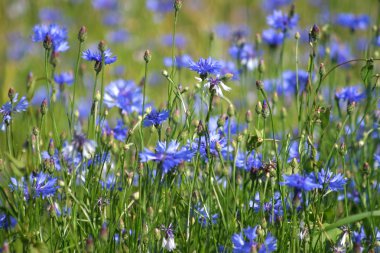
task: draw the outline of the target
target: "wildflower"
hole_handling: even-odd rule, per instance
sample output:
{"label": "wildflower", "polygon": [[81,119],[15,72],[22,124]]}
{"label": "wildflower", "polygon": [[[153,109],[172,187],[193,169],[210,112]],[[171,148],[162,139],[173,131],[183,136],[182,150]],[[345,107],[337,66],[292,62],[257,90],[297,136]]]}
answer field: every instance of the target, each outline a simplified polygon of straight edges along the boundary
{"label": "wildflower", "polygon": [[262,32],[262,38],[264,42],[268,44],[271,48],[275,48],[283,43],[284,39],[284,34],[282,33],[280,33],[273,29],[267,29]]}
{"label": "wildflower", "polygon": [[102,9],[113,10],[118,8],[118,0],[92,0],[92,4],[95,9]]}
{"label": "wildflower", "polygon": [[176,247],[175,241],[174,240],[174,236],[172,224],[170,224],[167,228],[163,226],[161,226],[161,231],[162,229],[165,233],[165,236],[163,237],[162,246],[164,248],[170,252],[174,250]]}
{"label": "wildflower", "polygon": [[101,180],[100,183],[103,189],[112,190],[117,186],[117,188],[120,192],[122,189],[121,184],[117,184],[118,178],[113,174],[109,174],[106,178],[106,180],[105,181]]}
{"label": "wildflower", "polygon": [[62,21],[62,14],[60,10],[59,9],[49,8],[42,8],[39,12],[39,19],[44,23],[53,23],[57,22]]}
{"label": "wildflower", "polygon": [[150,151],[150,150],[145,148],[145,150],[140,153],[140,161],[144,163],[150,161],[150,160],[154,161],[162,166],[163,172],[166,174],[173,168],[183,162],[191,160],[194,155],[194,151],[185,147],[179,148],[179,144],[177,141],[173,140],[169,143],[159,141],[156,146],[155,152]]}
{"label": "wildflower", "polygon": [[120,79],[110,83],[105,89],[104,101],[105,105],[109,107],[109,108],[116,107],[120,109],[124,112],[130,113],[135,111],[140,113],[142,109],[143,97],[141,90],[133,81]]}
{"label": "wildflower", "polygon": [[354,86],[350,86],[341,88],[336,91],[335,96],[336,99],[351,102],[358,102],[365,98],[365,93],[360,90],[361,87],[358,85]]}
{"label": "wildflower", "polygon": [[22,60],[25,55],[31,51],[31,46],[29,40],[29,38],[27,39],[20,33],[13,32],[7,35],[7,57],[10,59],[17,61]]}
{"label": "wildflower", "polygon": [[248,43],[244,43],[241,47],[235,44],[230,47],[229,49],[229,53],[231,56],[233,58],[240,61],[242,65],[246,67],[249,70],[254,70],[258,65],[257,53],[255,51],[252,44]]}
{"label": "wildflower", "polygon": [[[82,58],[88,61],[94,61],[97,63],[101,63],[102,61],[102,54],[100,51],[94,52],[93,52],[88,49],[82,53]],[[116,56],[112,56],[112,53],[110,49],[106,49],[104,52],[104,61],[105,65],[111,64],[115,62],[117,59],[117,57]]]}
{"label": "wildflower", "polygon": [[35,199],[36,198],[40,197],[44,198],[53,196],[56,192],[58,188],[57,183],[57,178],[54,178],[47,174],[41,172],[37,174],[31,174],[29,178],[29,186],[23,177],[19,183],[15,178],[11,178],[11,182],[10,187],[12,191],[18,190],[22,190],[24,194],[25,199],[28,200],[31,193]]}
{"label": "wildflower", "polygon": [[74,81],[74,77],[72,72],[64,72],[58,75],[56,73],[54,76],[54,80],[57,84],[61,85],[65,84],[69,84],[69,85],[73,83]]}
{"label": "wildflower", "polygon": [[[190,60],[191,62],[191,58],[190,56],[185,54],[186,55],[180,55],[175,57],[175,59],[174,66],[178,69],[187,68],[189,63]],[[170,67],[173,65],[172,58],[168,57],[164,58],[164,64],[166,67]]]}
{"label": "wildflower", "polygon": [[[183,34],[177,33],[175,36],[174,43],[175,47],[181,49],[183,49],[186,45],[186,38]],[[161,37],[161,43],[166,46],[168,47],[172,47],[173,41],[172,34],[168,34]]]}
{"label": "wildflower", "polygon": [[[239,80],[239,75],[240,75],[239,71],[236,66],[234,62],[230,61],[219,61],[222,67],[221,66],[220,75],[223,76],[224,76],[229,73],[233,75],[231,80]],[[243,66],[245,64],[249,70],[253,70],[255,67],[255,62],[254,58],[247,58],[247,61],[242,62]]]}
{"label": "wildflower", "polygon": [[337,24],[343,27],[347,27],[348,28],[353,32],[356,30],[365,30],[370,24],[370,17],[367,15],[355,15],[351,13],[341,13],[337,15],[336,20],[335,20]]}
{"label": "wildflower", "polygon": [[297,174],[293,174],[291,175],[283,175],[283,177],[285,181],[280,183],[282,185],[284,185],[295,188],[298,190],[310,191],[315,189],[318,188],[322,188],[322,186],[314,181],[314,180],[306,176],[304,176]]}
{"label": "wildflower", "polygon": [[65,146],[62,151],[63,151],[63,156],[66,157],[70,157],[70,155],[74,152],[75,154],[75,152],[79,154],[83,157],[89,159],[94,155],[95,151],[97,145],[95,141],[91,140],[88,140],[84,135],[79,133],[75,133],[72,141],[71,144]]}
{"label": "wildflower", "polygon": [[[355,181],[351,179],[346,188],[347,192],[346,193],[347,199],[351,200],[356,204],[360,203],[360,194],[356,186]],[[341,193],[338,197],[338,201],[341,201],[345,199],[345,195],[344,195],[343,191],[339,192]]]}
{"label": "wildflower", "polygon": [[265,0],[267,1],[263,1],[263,6],[265,10],[269,11],[280,8],[280,7],[291,4],[293,0]]}
{"label": "wildflower", "polygon": [[59,171],[61,169],[60,160],[58,152],[57,148],[56,150],[55,148],[54,153],[55,154],[51,155],[47,152],[49,151],[43,151],[41,154],[42,159],[52,165],[55,169]]}
{"label": "wildflower", "polygon": [[222,66],[221,66],[219,62],[210,57],[206,59],[202,58],[200,58],[198,62],[195,62],[191,60],[189,62],[188,68],[193,71],[197,72],[202,80],[205,80],[209,74],[218,74]]}
{"label": "wildflower", "polygon": [[69,48],[67,40],[67,30],[64,28],[62,28],[55,24],[52,24],[48,26],[46,25],[36,25],[33,30],[32,41],[35,42],[43,42],[47,40],[47,39],[51,40],[52,46],[52,51],[55,52],[63,52],[68,50]]}
{"label": "wildflower", "polygon": [[173,0],[147,0],[146,3],[146,8],[151,11],[161,13],[165,13],[169,12],[173,10]]}
{"label": "wildflower", "polygon": [[115,127],[116,128],[110,128],[107,122],[105,122],[105,126],[104,127],[103,132],[106,132],[107,135],[111,134],[111,130],[113,134],[115,139],[124,142],[127,136],[128,130],[123,121],[119,119],[118,121],[117,119],[117,123]]}
{"label": "wildflower", "polygon": [[294,15],[291,17],[285,14],[280,10],[274,10],[272,15],[267,16],[267,24],[273,28],[273,29],[280,30],[284,32],[288,30],[296,27],[299,19],[298,15]]}
{"label": "wildflower", "polygon": [[334,175],[329,169],[327,170],[322,169],[321,171],[317,173],[317,176],[313,173],[310,174],[310,178],[321,185],[326,187],[326,189],[332,191],[336,191],[343,190],[346,183],[346,180],[342,174],[338,174]]}
{"label": "wildflower", "polygon": [[277,248],[277,241],[269,232],[267,235],[265,240],[263,244],[260,245],[259,243],[255,241],[257,237],[257,233],[258,225],[253,228],[249,227],[245,229],[244,228],[244,233],[245,237],[244,238],[243,233],[238,234],[234,234],[231,239],[233,244],[233,252],[236,253],[249,253],[253,251],[251,250],[256,250],[256,252],[263,253],[269,253],[275,251]]}
{"label": "wildflower", "polygon": [[0,109],[0,114],[2,114],[3,118],[3,119],[0,125],[0,129],[5,132],[6,126],[8,126],[9,125],[12,119],[12,114],[17,112],[26,111],[26,110],[28,106],[28,102],[25,97],[22,97],[18,103],[18,95],[17,93],[12,97],[11,101],[6,102]]}
{"label": "wildflower", "polygon": [[200,226],[205,227],[209,225],[216,224],[217,220],[217,218],[220,216],[217,214],[210,215],[209,210],[207,210],[207,208],[199,206],[197,206],[196,209],[196,211],[198,215],[198,222],[202,225]]}
{"label": "wildflower", "polygon": [[119,30],[112,31],[107,34],[107,40],[113,43],[123,43],[127,42],[130,36],[129,32],[123,29],[117,29]]}
{"label": "wildflower", "polygon": [[9,215],[3,213],[1,214],[0,215],[0,229],[7,229],[15,227],[17,223],[17,220],[13,217]]}
{"label": "wildflower", "polygon": [[[222,89],[226,91],[230,91],[231,89],[230,87],[224,84],[225,77],[220,78],[219,76],[215,77],[210,77],[206,79],[207,81],[204,85],[205,88],[209,89],[210,92],[215,92],[216,95],[222,97],[223,95]],[[203,80],[200,78],[196,78],[197,80],[201,82]]]}
{"label": "wildflower", "polygon": [[143,124],[144,127],[148,127],[154,125],[156,128],[169,118],[169,112],[168,110],[158,111],[154,110],[148,114],[144,119]]}
{"label": "wildflower", "polygon": [[246,155],[245,156],[242,152],[238,152],[237,158],[236,161],[236,167],[247,171],[251,171],[252,172],[257,171],[261,168],[262,164],[262,156],[258,154],[257,155],[255,151],[252,151],[252,152]]}

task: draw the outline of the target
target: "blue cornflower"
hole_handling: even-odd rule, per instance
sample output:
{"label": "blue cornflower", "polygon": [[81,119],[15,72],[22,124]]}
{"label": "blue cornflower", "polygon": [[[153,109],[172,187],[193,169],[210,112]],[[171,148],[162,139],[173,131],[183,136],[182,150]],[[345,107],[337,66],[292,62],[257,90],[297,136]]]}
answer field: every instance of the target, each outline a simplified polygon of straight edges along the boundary
{"label": "blue cornflower", "polygon": [[92,4],[95,9],[104,9],[113,10],[118,8],[118,0],[92,0]]}
{"label": "blue cornflower", "polygon": [[46,151],[41,152],[41,156],[43,160],[48,162],[55,167],[56,170],[60,170],[61,168],[59,154],[57,149],[55,149],[55,153],[52,156]]}
{"label": "blue cornflower", "polygon": [[61,21],[62,21],[62,13],[59,9],[49,8],[42,8],[39,12],[39,18],[42,22],[43,23],[55,23]]}
{"label": "blue cornflower", "polygon": [[[351,179],[346,188],[347,190],[347,194],[346,192],[347,199],[351,200],[356,204],[360,203],[360,193],[357,188],[354,180]],[[344,200],[345,198],[345,196],[343,192],[341,190],[341,194],[340,194],[337,199],[340,201]]]}
{"label": "blue cornflower", "polygon": [[[174,64],[177,69],[187,68],[189,64],[189,61],[191,61],[191,57],[189,55],[185,54],[185,55],[176,56],[175,59],[175,64]],[[164,64],[166,67],[170,67],[173,65],[171,57],[165,57],[164,60]]]}
{"label": "blue cornflower", "polygon": [[[219,75],[216,77],[209,77],[206,79],[207,81],[204,85],[204,87],[208,89],[211,93],[211,91],[215,92],[216,95],[220,97],[223,97],[223,91],[221,90],[230,91],[231,89],[229,86],[225,85],[223,79],[225,78],[220,78]],[[202,82],[202,78],[198,78],[196,77],[197,80],[201,82]]]}
{"label": "blue cornflower", "polygon": [[283,43],[284,39],[284,34],[281,32],[277,32],[276,30],[272,29],[267,29],[262,32],[262,38],[264,42],[268,44],[271,48],[275,48]]}
{"label": "blue cornflower", "polygon": [[105,125],[103,131],[106,132],[107,135],[113,134],[115,139],[124,142],[127,136],[128,130],[129,129],[125,125],[123,121],[123,120],[118,119],[115,128],[110,128],[107,121],[106,120]]}
{"label": "blue cornflower", "polygon": [[253,228],[249,227],[243,230],[244,232],[245,237],[244,238],[243,233],[238,234],[234,234],[231,239],[233,244],[233,252],[236,253],[248,253],[252,252],[252,249],[256,249],[257,252],[262,253],[269,253],[275,251],[277,248],[277,240],[269,233],[268,233],[264,242],[264,244],[261,244],[255,241],[257,237],[257,233],[258,225]]}
{"label": "blue cornflower", "polygon": [[52,43],[52,48],[53,52],[63,52],[68,50],[69,48],[67,40],[67,30],[64,28],[62,28],[55,24],[52,24],[48,26],[46,25],[36,25],[33,30],[32,41],[35,42],[44,42],[47,37],[51,39]]}
{"label": "blue cornflower", "polygon": [[290,17],[286,14],[285,14],[280,10],[274,10],[272,15],[267,16],[267,24],[273,28],[277,30],[280,30],[284,32],[288,30],[296,27],[298,22],[299,17],[298,15],[294,15]]}
{"label": "blue cornflower", "polygon": [[[351,55],[351,50],[348,44],[338,42],[336,39],[332,39],[329,44],[328,46],[329,50],[329,56],[332,62],[339,64],[347,61],[353,58],[352,53]],[[323,58],[326,54],[326,51],[324,47],[320,45],[319,49],[319,53]],[[346,68],[350,67],[350,64],[346,64],[342,66]]]}
{"label": "blue cornflower", "polygon": [[201,225],[203,227],[207,227],[205,226],[216,224],[219,216],[218,214],[214,214],[212,215],[210,214],[208,209],[203,206],[200,205],[196,207],[196,212],[198,215],[198,221]]}
{"label": "blue cornflower", "polygon": [[[281,89],[278,89],[278,93],[281,94],[289,92],[295,93],[297,84],[297,77],[296,72],[288,70],[283,72],[282,77],[283,81],[283,85]],[[303,92],[305,89],[309,80],[309,75],[307,71],[303,70],[299,70],[298,72],[298,76],[299,92]]]}
{"label": "blue cornflower", "polygon": [[253,151],[249,154],[245,154],[239,151],[236,160],[236,167],[244,170],[249,171],[253,173],[257,171],[259,171],[262,166],[262,156],[258,154],[257,155],[255,151]]}
{"label": "blue cornflower", "polygon": [[352,240],[355,249],[359,249],[360,251],[358,252],[362,252],[363,248],[362,246],[363,240],[367,239],[366,238],[366,235],[363,227],[361,227],[360,232],[354,231],[353,232]]}
{"label": "blue cornflower", "polygon": [[107,34],[107,40],[113,43],[122,43],[127,42],[130,36],[129,32],[124,29],[120,29],[118,30],[112,31]]}
{"label": "blue cornflower", "polygon": [[209,133],[209,144],[204,137],[202,137],[200,142],[200,146],[198,148],[199,142],[198,140],[188,144],[188,146],[190,146],[192,150],[199,150],[202,159],[206,161],[208,161],[207,145],[209,147],[209,151],[211,156],[218,158],[219,156],[218,148],[219,149],[221,154],[224,159],[227,159],[228,155],[229,154],[230,154],[230,158],[228,159],[232,160],[233,156],[232,152],[233,150],[231,146],[228,146],[227,139],[223,137],[219,134],[214,131]]}
{"label": "blue cornflower", "polygon": [[169,12],[173,10],[173,0],[147,0],[146,3],[146,8],[150,10],[151,11],[161,13],[165,13]]}
{"label": "blue cornflower", "polygon": [[[62,152],[63,156],[67,158],[72,157],[76,158],[78,154],[82,157],[89,159],[93,157],[97,144],[95,141],[87,139],[85,135],[80,133],[75,133],[73,139],[71,143],[66,145],[62,148]],[[73,153],[75,154],[73,157]]]}
{"label": "blue cornflower", "polygon": [[29,186],[23,177],[19,183],[15,178],[11,178],[11,184],[9,185],[12,191],[18,190],[22,190],[24,194],[25,199],[28,200],[31,193],[34,198],[42,197],[43,198],[50,197],[54,195],[59,187],[57,185],[57,178],[52,177],[49,175],[42,172],[34,175],[32,173],[29,178]]}
{"label": "blue cornflower", "polygon": [[289,148],[289,156],[287,162],[291,162],[294,159],[296,159],[299,163],[300,159],[299,146],[299,142],[296,141],[292,142],[292,143]]}
{"label": "blue cornflower", "polygon": [[208,74],[218,74],[222,67],[219,62],[210,57],[206,59],[202,58],[200,58],[198,62],[195,62],[191,60],[189,62],[188,68],[198,73],[202,79],[203,79],[207,78]]}
{"label": "blue cornflower", "polygon": [[164,173],[168,173],[171,169],[183,162],[191,160],[195,152],[191,149],[185,147],[179,148],[179,144],[177,141],[173,140],[169,143],[163,142],[158,142],[156,146],[155,152],[150,151],[150,150],[145,148],[145,150],[140,153],[140,161],[144,163],[151,160],[161,164]]}
{"label": "blue cornflower", "polygon": [[261,2],[263,2],[263,8],[268,11],[269,11],[280,8],[280,7],[291,4],[294,1],[292,0],[266,0]]}
{"label": "blue cornflower", "polygon": [[7,229],[15,227],[17,223],[17,220],[13,217],[9,215],[3,213],[1,214],[0,215],[0,229]]}
{"label": "blue cornflower", "polygon": [[26,110],[28,106],[28,102],[25,97],[22,97],[18,103],[18,94],[16,93],[11,101],[6,102],[0,109],[0,114],[2,114],[3,118],[2,122],[0,124],[0,128],[3,132],[7,128],[5,127],[9,125],[11,120],[12,120],[12,114],[17,112],[26,111]]}
{"label": "blue cornflower", "polygon": [[249,43],[245,43],[243,46],[239,46],[235,44],[232,45],[229,49],[229,53],[233,59],[240,61],[241,65],[247,67],[247,69],[251,70],[255,69],[258,65],[258,60],[256,51],[254,49],[253,45]]}
{"label": "blue cornflower", "polygon": [[[174,43],[176,48],[178,48],[183,49],[186,45],[186,41],[187,43],[186,37],[182,34],[176,34],[175,37]],[[166,46],[169,47],[171,47],[173,42],[172,38],[172,34],[166,34],[168,35],[163,35],[161,38],[161,43]]]}
{"label": "blue cornflower", "polygon": [[[240,74],[238,69],[237,68],[235,63],[231,61],[219,61],[219,62],[221,65],[222,66],[220,72],[220,76],[224,76],[229,73],[233,75],[231,80],[239,80],[239,76]],[[250,62],[246,63],[250,66],[254,67],[254,64],[250,65],[251,63],[251,62]],[[252,62],[253,63],[254,63],[253,61]]]}
{"label": "blue cornflower", "polygon": [[[82,53],[82,58],[88,61],[102,62],[102,54],[100,51],[94,52],[93,52],[88,49]],[[114,63],[117,59],[117,57],[116,56],[112,56],[112,53],[110,49],[106,49],[104,52],[104,62],[106,65]]]}
{"label": "blue cornflower", "polygon": [[341,13],[337,15],[336,19],[336,23],[341,26],[345,27],[350,28],[351,31],[360,30],[364,30],[368,28],[370,24],[371,21],[369,16],[367,15],[355,15],[351,13]]}
{"label": "blue cornflower", "polygon": [[116,107],[120,108],[124,112],[130,113],[133,112],[138,112],[140,113],[142,109],[143,97],[141,90],[133,81],[120,79],[110,83],[105,89],[104,102],[109,108]]}
{"label": "blue cornflower", "polygon": [[164,110],[160,111],[153,110],[144,118],[143,122],[143,126],[146,127],[148,127],[154,125],[156,128],[169,118],[169,112],[168,110]]}
{"label": "blue cornflower", "polygon": [[62,207],[61,209],[59,205],[57,202],[54,202],[51,207],[52,207],[55,213],[58,217],[63,216],[69,216],[71,213],[71,208],[66,206]]}
{"label": "blue cornflower", "polygon": [[311,178],[297,174],[294,174],[290,175],[283,175],[284,181],[279,184],[284,185],[295,188],[298,190],[310,191],[315,189],[318,188],[322,188],[322,185],[321,185],[317,183]]}
{"label": "blue cornflower", "polygon": [[24,38],[21,33],[13,32],[8,34],[7,35],[7,48],[6,46],[7,53],[7,57],[10,59],[17,61],[21,60],[25,55],[31,51],[31,46],[29,41],[29,37],[28,39]]}
{"label": "blue cornflower", "polygon": [[114,190],[116,186],[119,191],[123,190],[122,189],[121,184],[121,182],[118,183],[118,177],[117,177],[113,174],[109,174],[106,178],[106,180],[105,181],[101,180],[100,183],[103,189],[112,190]]}
{"label": "blue cornflower", "polygon": [[56,73],[54,76],[54,80],[57,84],[61,85],[66,84],[70,85],[71,84],[74,82],[74,77],[72,72],[62,72],[62,73],[58,75]]}
{"label": "blue cornflower", "polygon": [[350,86],[342,88],[336,91],[335,96],[335,98],[341,100],[351,102],[358,102],[365,98],[365,96],[366,96],[364,92],[361,92],[361,86],[359,85],[355,85],[357,86]]}
{"label": "blue cornflower", "polygon": [[317,173],[317,178],[314,173],[310,173],[309,177],[324,187],[326,187],[325,190],[336,191],[343,190],[346,183],[346,180],[343,175],[339,173],[335,175],[328,169],[329,170],[326,170],[322,169],[321,171]]}

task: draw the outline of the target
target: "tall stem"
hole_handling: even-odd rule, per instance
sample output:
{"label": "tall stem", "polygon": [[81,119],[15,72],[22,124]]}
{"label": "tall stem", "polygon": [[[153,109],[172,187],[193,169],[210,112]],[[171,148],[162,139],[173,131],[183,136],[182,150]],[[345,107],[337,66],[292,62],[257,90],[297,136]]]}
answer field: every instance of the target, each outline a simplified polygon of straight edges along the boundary
{"label": "tall stem", "polygon": [[75,105],[76,91],[76,87],[78,82],[78,78],[80,59],[81,59],[80,57],[82,49],[82,42],[79,42],[79,45],[77,57],[75,71],[74,83],[73,88],[73,96],[71,102],[71,112],[70,121],[70,125],[72,129],[72,134],[74,131],[74,124],[75,126],[74,120],[74,116],[73,118]]}

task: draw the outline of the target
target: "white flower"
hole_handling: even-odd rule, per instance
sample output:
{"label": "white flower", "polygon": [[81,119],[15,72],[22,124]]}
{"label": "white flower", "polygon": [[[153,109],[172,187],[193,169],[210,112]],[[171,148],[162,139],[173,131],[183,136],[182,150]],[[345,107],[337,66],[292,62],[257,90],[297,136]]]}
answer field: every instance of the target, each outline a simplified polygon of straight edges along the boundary
{"label": "white flower", "polygon": [[[223,83],[222,79],[218,76],[215,78],[213,78],[211,77],[207,79],[207,83],[204,84],[204,87],[210,90],[210,89],[215,91],[216,95],[222,97],[223,95],[222,89],[226,91],[230,91],[231,89],[231,88]],[[196,80],[201,81],[203,80],[197,77],[196,76]]]}
{"label": "white flower", "polygon": [[176,248],[175,240],[174,242],[174,237],[169,236],[167,239],[164,236],[162,243],[162,247],[167,249],[170,253],[172,251]]}

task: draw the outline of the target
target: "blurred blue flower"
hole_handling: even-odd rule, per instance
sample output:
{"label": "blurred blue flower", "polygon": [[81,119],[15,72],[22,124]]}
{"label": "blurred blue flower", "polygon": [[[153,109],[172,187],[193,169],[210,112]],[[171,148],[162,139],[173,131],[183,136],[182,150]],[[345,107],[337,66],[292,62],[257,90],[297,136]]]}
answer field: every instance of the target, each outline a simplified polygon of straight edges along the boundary
{"label": "blurred blue flower", "polygon": [[[175,56],[175,67],[178,69],[186,68],[189,66],[189,62],[192,60],[190,56],[186,54],[183,55]],[[167,67],[171,67],[172,65],[172,58],[170,57],[165,57],[164,60],[164,65]]]}
{"label": "blurred blue flower", "polygon": [[9,101],[4,104],[0,109],[0,113],[3,117],[2,121],[0,124],[0,129],[5,132],[6,126],[10,125],[9,124],[12,119],[12,114],[17,112],[26,111],[27,108],[29,104],[25,97],[22,97],[18,103],[18,94],[16,93],[12,99],[12,103]]}
{"label": "blurred blue flower", "polygon": [[9,215],[7,215],[3,213],[1,213],[0,216],[0,229],[5,229],[14,228],[16,226],[17,222],[17,220],[13,217]]}
{"label": "blurred blue flower", "polygon": [[218,214],[210,214],[208,209],[203,206],[199,204],[199,205],[196,206],[196,212],[198,215],[198,222],[202,225],[200,226],[204,227],[216,224],[219,216]]}
{"label": "blurred blue flower", "polygon": [[374,41],[376,46],[380,47],[380,35],[376,37]]}
{"label": "blurred blue flower", "polygon": [[62,15],[61,10],[53,8],[43,8],[39,10],[39,17],[41,22],[46,23],[54,23],[61,22],[62,20]]}
{"label": "blurred blue flower", "polygon": [[202,58],[200,58],[198,62],[195,62],[191,60],[189,62],[188,68],[193,71],[197,72],[201,77],[202,79],[206,78],[208,74],[218,74],[222,67],[219,62],[210,57],[206,59]]}
{"label": "blurred blue flower", "polygon": [[55,74],[54,76],[54,80],[57,84],[61,85],[66,84],[71,85],[74,81],[74,77],[72,72],[63,72],[60,74]]}
{"label": "blurred blue flower", "polygon": [[118,8],[118,0],[92,0],[92,4],[95,9],[102,9],[113,10]]}
{"label": "blurred blue flower", "polygon": [[100,183],[103,189],[112,190],[114,190],[116,186],[117,188],[117,190],[121,191],[122,189],[122,187],[121,182],[118,182],[118,177],[117,177],[113,174],[109,174],[106,178],[106,180],[105,181],[101,180]]}
{"label": "blurred blue flower", "polygon": [[237,158],[236,161],[236,167],[248,171],[252,172],[260,170],[260,169],[262,165],[262,155],[258,154],[257,155],[255,151],[250,152],[252,153],[247,154],[241,153],[243,152],[238,152]]}
{"label": "blurred blue flower", "polygon": [[32,38],[33,43],[34,42],[42,42],[47,38],[45,37],[49,36],[52,42],[52,48],[53,52],[63,52],[68,50],[69,48],[67,40],[67,32],[66,28],[62,28],[55,24],[50,24],[49,26],[45,25],[41,24],[43,25],[38,25],[34,26]]}
{"label": "blurred blue flower", "polygon": [[112,11],[108,11],[103,15],[103,19],[102,20],[103,24],[107,26],[114,27],[122,24],[123,20],[123,15],[119,12],[121,11],[113,10]]}
{"label": "blurred blue flower", "polygon": [[235,63],[231,61],[219,61],[219,62],[221,66],[220,75],[223,76],[229,73],[233,75],[232,78],[232,80],[239,80],[239,78],[240,74],[238,69],[237,68]]}
{"label": "blurred blue flower", "polygon": [[193,150],[186,147],[179,148],[180,144],[177,141],[173,140],[168,143],[159,141],[156,146],[155,153],[146,148],[143,152],[140,153],[140,161],[144,163],[152,160],[153,161],[160,164],[165,175],[167,173],[176,166],[183,162],[191,160],[195,153]]}
{"label": "blurred blue flower", "polygon": [[[175,38],[174,43],[176,48],[178,48],[182,49],[186,46],[187,40],[185,36],[183,34],[179,33],[175,35]],[[172,34],[162,35],[161,40],[162,44],[166,46],[171,47],[173,42],[172,38]]]}
{"label": "blurred blue flower", "polygon": [[235,44],[232,45],[229,49],[229,53],[233,59],[238,60],[241,64],[241,65],[246,67],[249,70],[254,70],[258,65],[257,53],[255,51],[253,45],[249,43],[245,43],[244,45],[240,47]]}
{"label": "blurred blue flower", "polygon": [[299,16],[296,14],[291,17],[290,17],[286,14],[285,14],[280,10],[274,10],[272,14],[272,15],[267,16],[267,24],[273,28],[284,32],[288,30],[292,29],[296,27],[298,22]]}
{"label": "blurred blue flower", "polygon": [[[350,179],[349,182],[346,187],[347,193],[346,192],[347,199],[351,200],[356,204],[360,203],[360,194],[357,188],[354,180],[352,179]],[[343,191],[341,191],[340,194],[337,199],[340,201],[344,200],[345,199],[345,195],[344,195]]]}
{"label": "blurred blue flower", "polygon": [[252,252],[252,249],[254,249],[259,253],[270,253],[276,250],[277,248],[277,241],[269,232],[267,235],[265,240],[263,244],[259,243],[255,241],[257,238],[257,233],[258,225],[253,228],[249,227],[243,230],[244,231],[244,235],[243,237],[243,233],[238,234],[234,234],[231,239],[232,240],[233,248],[233,252],[236,253],[248,253]]}
{"label": "blurred blue flower", "polygon": [[103,130],[104,131],[108,134],[107,135],[111,134],[111,130],[114,137],[115,139],[120,141],[124,142],[127,136],[128,130],[127,125],[126,127],[123,121],[123,120],[118,119],[115,128],[110,128],[107,121],[105,123]]}
{"label": "blurred blue flower", "polygon": [[364,14],[360,15],[356,15],[351,13],[341,13],[336,16],[336,24],[340,25],[341,26],[349,28],[351,31],[360,30],[364,30],[368,28],[371,22],[370,16]]}
{"label": "blurred blue flower", "polygon": [[107,40],[113,43],[123,43],[128,41],[130,36],[129,32],[124,29],[117,29],[119,30],[112,31],[107,34]]}
{"label": "blurred blue flower", "polygon": [[174,1],[172,0],[146,0],[146,8],[151,11],[161,13],[166,13],[172,11],[174,7],[173,8]]}
{"label": "blurred blue flower", "polygon": [[55,149],[55,152],[51,157],[47,151],[45,151],[41,152],[41,156],[43,160],[46,160],[55,167],[55,169],[59,171],[61,168],[59,154],[57,149]]}
{"label": "blurred blue flower", "polygon": [[307,176],[303,176],[298,174],[294,174],[290,175],[283,175],[284,181],[279,183],[282,185],[285,185],[289,187],[295,188],[298,190],[310,191],[315,189],[318,188],[322,188],[322,186],[314,181],[313,179]]}
{"label": "blurred blue flower", "polygon": [[129,80],[118,79],[118,80],[111,82],[105,89],[104,101],[105,105],[110,108],[115,107],[119,108],[124,112],[130,113],[135,111],[140,113],[142,109],[143,97],[141,90],[133,81]]}
{"label": "blurred blue flower", "polygon": [[[88,49],[82,53],[82,58],[88,61],[102,62],[102,54],[100,51],[94,52],[92,52]],[[117,59],[117,57],[116,56],[112,56],[112,53],[110,49],[106,49],[104,52],[104,63],[107,64],[105,65],[114,63]]]}
{"label": "blurred blue flower", "polygon": [[[328,55],[332,62],[335,63],[339,64],[347,61],[354,58],[352,54],[351,55],[351,50],[349,46],[348,45],[343,43],[339,43],[336,39],[332,39],[328,45],[326,46],[329,50],[329,54]],[[322,46],[319,47],[319,52],[322,58],[326,56],[326,49]],[[351,65],[348,64],[341,66],[345,68],[351,67],[349,66]]]}
{"label": "blurred blue flower", "polygon": [[143,122],[143,126],[146,127],[148,127],[154,125],[156,128],[169,118],[169,112],[168,110],[156,111],[158,110],[153,110],[144,118]]}
{"label": "blurred blue flower", "polygon": [[275,48],[283,43],[284,39],[284,34],[281,32],[277,32],[276,30],[272,29],[267,29],[262,32],[262,37],[263,41],[267,44],[272,48]]}
{"label": "blurred blue flower", "polygon": [[359,85],[355,85],[357,86],[351,86],[340,88],[336,91],[335,96],[335,98],[340,100],[352,102],[358,102],[365,98],[366,97],[365,93],[361,91],[361,86]]}
{"label": "blurred blue flower", "polygon": [[23,37],[20,33],[13,32],[7,35],[7,41],[8,41],[6,49],[7,49],[7,57],[10,59],[17,61],[21,60],[25,55],[31,51],[31,46],[29,40]]}
{"label": "blurred blue flower", "polygon": [[291,4],[294,1],[292,0],[262,0],[263,4],[263,8],[267,11],[271,11],[275,9],[277,9],[283,6]]}

